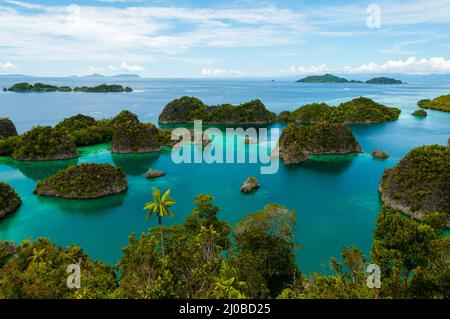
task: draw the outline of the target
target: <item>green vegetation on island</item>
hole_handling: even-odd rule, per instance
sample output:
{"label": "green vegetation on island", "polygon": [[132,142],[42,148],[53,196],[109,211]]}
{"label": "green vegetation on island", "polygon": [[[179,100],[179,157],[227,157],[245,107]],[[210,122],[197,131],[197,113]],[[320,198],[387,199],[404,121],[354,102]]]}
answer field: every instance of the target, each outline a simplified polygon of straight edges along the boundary
{"label": "green vegetation on island", "polygon": [[421,100],[418,102],[418,106],[422,108],[429,109],[437,110],[446,112],[450,112],[450,94],[446,95],[440,96],[434,99],[430,100],[429,99]]}
{"label": "green vegetation on island", "polygon": [[8,138],[14,136],[18,136],[16,128],[14,124],[10,119],[6,118],[0,118],[0,139]]}
{"label": "green vegetation on island", "polygon": [[20,92],[73,92],[71,91],[78,92],[133,92],[132,88],[114,84],[110,85],[104,84],[92,87],[83,86],[81,87],[76,87],[73,89],[67,86],[59,86],[47,84],[39,83],[31,84],[27,82],[23,82],[21,83],[17,83],[3,91]]}
{"label": "green vegetation on island", "polygon": [[[288,154],[292,157],[291,153],[294,152],[304,160],[307,155],[343,154],[345,154],[361,152],[361,147],[350,129],[345,124],[331,123],[322,123],[308,126],[298,126],[291,124],[284,128],[279,140],[279,150],[282,157],[285,151],[289,149]],[[289,148],[296,144],[300,147],[294,149]]]}
{"label": "green vegetation on island", "polygon": [[333,74],[325,74],[323,75],[315,75],[306,77],[296,81],[298,83],[355,83],[378,84],[403,84],[403,82],[392,78],[384,77],[378,77],[370,79],[364,82],[357,80],[348,80],[344,78],[332,75]]}
{"label": "green vegetation on island", "polygon": [[13,154],[13,158],[20,161],[44,161],[68,159],[78,157],[78,153],[75,144],[68,134],[63,131],[47,126],[37,126],[22,135],[14,149]]}
{"label": "green vegetation on island", "polygon": [[403,84],[403,82],[402,81],[391,78],[385,77],[377,77],[366,81],[365,83],[370,84]]}
{"label": "green vegetation on island", "polygon": [[379,188],[383,200],[385,205],[399,210],[412,217],[421,220],[429,214],[435,212],[446,214],[447,218],[446,225],[450,228],[450,151],[447,147],[439,145],[433,145],[418,147],[412,150],[393,168],[386,169],[383,175]]}
{"label": "green vegetation on island", "polygon": [[401,112],[399,108],[390,107],[380,104],[368,98],[360,97],[347,102],[342,103],[334,109],[329,119],[332,122],[338,122],[351,124],[378,123],[394,120],[397,120]]}
{"label": "green vegetation on island", "polygon": [[427,112],[426,111],[422,109],[417,109],[419,110],[415,110],[412,114],[414,116],[425,117],[427,116]]}
{"label": "green vegetation on island", "polygon": [[56,129],[61,130],[69,134],[77,146],[84,146],[104,143],[112,140],[113,128],[109,120],[96,120],[92,117],[80,114],[67,118],[60,122],[55,127]]}
{"label": "green vegetation on island", "polygon": [[112,124],[115,128],[112,140],[112,153],[141,153],[156,152],[160,151],[162,146],[166,145],[168,137],[167,134],[152,124],[148,123],[141,123],[138,119],[136,115],[128,111],[123,111],[112,120]]}
{"label": "green vegetation on island", "polygon": [[255,177],[250,177],[248,178],[247,178],[241,187],[240,190],[242,193],[252,193],[256,191],[260,188],[260,184],[259,183]]}
{"label": "green vegetation on island", "polygon": [[117,85],[115,84],[111,85],[103,84],[98,86],[90,87],[84,86],[80,87],[76,87],[72,90],[75,92],[91,92],[96,93],[115,92],[132,92],[133,90],[132,88],[128,87],[124,87],[121,85]]}
{"label": "green vegetation on island", "polygon": [[286,122],[295,122],[307,124],[330,122],[352,124],[377,123],[398,119],[399,115],[401,112],[399,108],[390,107],[377,103],[369,98],[359,97],[347,102],[342,103],[336,107],[331,107],[324,103],[315,103],[302,106],[292,112],[286,111],[279,115],[278,118]]}
{"label": "green vegetation on island", "polygon": [[[65,248],[51,243],[48,239],[41,238],[34,241],[26,240],[16,246],[12,243],[0,242],[0,299],[79,299],[83,298],[90,299],[101,299],[110,297],[117,288],[117,281],[115,272],[113,267],[101,262],[94,261],[77,246],[73,245]],[[81,289],[67,289],[67,267],[72,264],[80,264],[81,276]]]}
{"label": "green vegetation on island", "polygon": [[66,198],[71,199],[86,199],[97,198],[120,193],[125,191],[128,186],[124,172],[120,169],[109,164],[84,163],[77,166],[73,165],[64,170],[60,170],[56,174],[38,182],[33,193],[43,196],[49,196]]}
{"label": "green vegetation on island", "polygon": [[[0,219],[13,212],[21,205],[21,200],[19,196],[15,191],[9,184],[2,182],[0,182]],[[1,289],[1,284],[0,287]]]}
{"label": "green vegetation on island", "polygon": [[266,124],[274,122],[277,119],[275,114],[267,110],[263,103],[259,100],[255,100],[235,106],[230,104],[225,104],[214,106],[207,106],[200,99],[185,96],[172,101],[166,105],[159,117],[159,123],[164,124],[173,124],[192,123],[196,120],[201,120],[205,123],[214,124]]}

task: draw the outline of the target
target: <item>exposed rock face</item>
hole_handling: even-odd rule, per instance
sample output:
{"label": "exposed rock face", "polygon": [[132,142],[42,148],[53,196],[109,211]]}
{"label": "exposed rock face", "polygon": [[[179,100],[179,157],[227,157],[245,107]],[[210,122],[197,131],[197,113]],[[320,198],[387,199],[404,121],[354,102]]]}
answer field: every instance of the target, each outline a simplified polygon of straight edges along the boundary
{"label": "exposed rock face", "polygon": [[161,140],[159,137],[159,131],[153,124],[136,123],[138,124],[128,124],[119,126],[115,131],[112,140],[112,153],[142,153],[157,152],[161,150],[162,144]]}
{"label": "exposed rock face", "polygon": [[17,132],[16,128],[14,124],[10,119],[6,118],[0,118],[0,139],[18,135]]}
{"label": "exposed rock face", "polygon": [[50,177],[39,182],[35,188],[34,193],[43,196],[50,196],[71,199],[87,199],[98,198],[123,192],[127,189],[128,185],[124,172],[121,169],[108,164],[82,164],[77,166],[73,166],[61,171]]}
{"label": "exposed rock face", "polygon": [[291,124],[284,128],[279,141],[280,152],[284,152],[290,145],[298,144],[300,150],[306,155],[311,154],[317,155],[332,154],[344,154],[361,152],[361,148],[358,142],[349,128],[343,124],[331,123],[324,123],[315,125],[298,127]]}
{"label": "exposed rock face", "polygon": [[287,147],[284,151],[282,155],[285,164],[297,164],[307,160],[308,159],[307,155],[303,152],[299,144],[292,144]]}
{"label": "exposed rock face", "polygon": [[201,120],[205,123],[214,124],[266,124],[275,121],[276,115],[266,109],[263,103],[259,100],[255,100],[236,106],[228,104],[213,106],[207,106],[199,99],[185,96],[170,102],[165,107],[159,117],[159,123],[164,124],[173,124],[192,123],[196,120]]}
{"label": "exposed rock face", "polygon": [[14,190],[10,185],[6,183],[0,182],[0,219],[13,212],[21,205],[21,200],[17,193]]}
{"label": "exposed rock face", "polygon": [[165,175],[165,173],[161,171],[150,169],[149,169],[146,174],[146,178],[151,179],[157,178],[161,177]]}
{"label": "exposed rock face", "polygon": [[13,153],[13,158],[20,161],[43,161],[68,159],[78,157],[78,153],[75,144],[68,134],[60,130],[47,126],[38,126],[24,134],[18,143]]}
{"label": "exposed rock face", "polygon": [[[450,152],[447,147],[439,145],[433,145],[419,147],[412,150],[392,169],[386,169],[383,175],[379,188],[383,200],[385,205],[399,210],[412,217],[420,220],[427,214],[433,212],[439,212],[446,213],[449,217],[450,211]],[[446,227],[450,228],[450,216]]]}
{"label": "exposed rock face", "polygon": [[376,158],[385,159],[389,157],[389,154],[387,152],[379,150],[374,150],[371,154],[372,156]]}
{"label": "exposed rock face", "polygon": [[259,189],[260,187],[260,185],[256,179],[257,178],[251,177],[249,177],[240,188],[240,191],[244,193],[251,193]]}
{"label": "exposed rock face", "polygon": [[411,114],[414,116],[426,117],[427,116],[427,112],[424,110],[420,109],[415,111]]}

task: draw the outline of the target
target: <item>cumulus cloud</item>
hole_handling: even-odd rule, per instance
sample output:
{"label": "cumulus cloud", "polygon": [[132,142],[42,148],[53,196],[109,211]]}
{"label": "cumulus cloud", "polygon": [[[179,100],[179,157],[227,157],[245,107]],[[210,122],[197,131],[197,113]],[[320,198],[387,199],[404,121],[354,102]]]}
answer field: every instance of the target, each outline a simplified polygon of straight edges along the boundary
{"label": "cumulus cloud", "polygon": [[450,73],[450,61],[442,57],[422,58],[410,57],[404,60],[390,60],[382,64],[378,64],[373,62],[356,67],[347,66],[341,69],[342,72],[351,73],[394,73],[417,74],[442,73]]}
{"label": "cumulus cloud", "polygon": [[7,71],[12,69],[16,69],[17,67],[17,66],[9,62],[2,63],[0,60],[0,71]]}

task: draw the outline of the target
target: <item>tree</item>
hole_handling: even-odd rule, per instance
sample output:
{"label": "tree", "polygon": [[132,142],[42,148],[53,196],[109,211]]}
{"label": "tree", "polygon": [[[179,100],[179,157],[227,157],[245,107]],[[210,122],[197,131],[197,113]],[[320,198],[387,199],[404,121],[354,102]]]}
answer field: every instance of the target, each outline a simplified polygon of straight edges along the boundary
{"label": "tree", "polygon": [[233,258],[237,268],[241,271],[239,280],[249,282],[249,288],[248,295],[253,298],[262,297],[277,296],[290,280],[294,276],[300,273],[296,265],[294,251],[296,247],[294,238],[295,224],[295,212],[289,210],[283,206],[278,204],[269,204],[261,211],[248,215],[236,224],[233,234],[236,241],[236,252]]}
{"label": "tree", "polygon": [[[404,298],[448,298],[450,289],[450,263],[449,259],[450,249],[450,238],[441,236],[440,230],[426,224],[420,223],[402,215],[396,210],[384,207],[380,213],[376,223],[376,229],[374,235],[374,242],[371,253],[372,262],[380,266],[382,273],[382,292],[385,297]],[[432,225],[441,226],[439,222],[426,220]]]}
{"label": "tree", "polygon": [[176,201],[170,197],[169,197],[171,189],[166,190],[164,194],[161,197],[161,192],[158,188],[153,188],[153,192],[152,194],[153,198],[153,202],[149,202],[145,204],[144,209],[150,212],[146,215],[146,219],[148,219],[154,214],[158,215],[157,216],[160,227],[161,241],[163,259],[165,257],[164,244],[163,227],[162,218],[168,215],[172,218],[173,214],[169,208],[174,205]]}

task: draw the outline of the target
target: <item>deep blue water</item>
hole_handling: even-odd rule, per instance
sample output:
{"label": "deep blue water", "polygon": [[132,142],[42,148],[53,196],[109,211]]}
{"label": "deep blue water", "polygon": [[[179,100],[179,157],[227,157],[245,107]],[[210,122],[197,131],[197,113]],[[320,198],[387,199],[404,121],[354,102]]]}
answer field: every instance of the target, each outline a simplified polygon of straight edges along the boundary
{"label": "deep blue water", "polygon": [[[216,198],[215,203],[222,209],[219,216],[233,224],[247,214],[258,210],[268,203],[276,202],[297,211],[296,241],[303,246],[297,253],[297,261],[305,272],[320,271],[330,256],[338,257],[343,246],[356,245],[368,254],[372,241],[372,234],[380,204],[377,188],[383,170],[394,165],[413,147],[426,144],[446,144],[450,134],[450,114],[429,110],[427,118],[415,118],[409,114],[417,108],[416,101],[450,93],[450,83],[415,83],[391,86],[359,84],[301,84],[284,81],[170,79],[138,80],[108,79],[106,83],[116,83],[131,86],[136,90],[132,93],[0,93],[0,117],[9,117],[14,121],[19,131],[23,132],[35,125],[53,125],[65,117],[80,113],[100,118],[110,118],[124,108],[137,114],[141,120],[156,123],[158,115],[167,102],[184,95],[196,96],[208,104],[232,103],[237,104],[258,98],[272,111],[292,110],[305,103],[324,102],[334,105],[359,96],[365,96],[385,104],[402,108],[402,115],[398,121],[381,124],[351,126],[364,151],[360,155],[322,157],[291,167],[280,164],[280,169],[276,175],[260,175],[258,164],[195,164],[177,165],[172,162],[169,151],[157,154],[135,155],[111,155],[107,145],[82,149],[82,155],[78,160],[48,163],[19,163],[7,158],[0,158],[0,180],[10,182],[23,198],[23,205],[17,212],[0,221],[0,240],[19,241],[26,238],[47,237],[61,244],[77,244],[94,257],[114,264],[120,257],[122,248],[127,245],[128,236],[133,232],[140,233],[157,222],[144,220],[143,204],[151,198],[151,187],[170,188],[177,203],[174,207],[175,218],[166,222],[181,222],[192,211],[195,194],[210,193]],[[75,162],[108,162],[122,167],[125,171],[130,185],[127,193],[94,201],[74,201],[33,196],[32,191],[37,181],[61,168]],[[239,193],[239,187],[247,176],[257,176],[262,188],[254,195],[246,196]],[[56,79],[34,79],[40,82],[72,86],[101,84],[106,80]],[[149,167],[165,171],[168,175],[156,181],[148,181],[143,177]],[[386,161],[371,158],[370,152],[377,148],[388,151],[392,156]],[[9,86],[21,79],[0,78],[0,87]]]}

